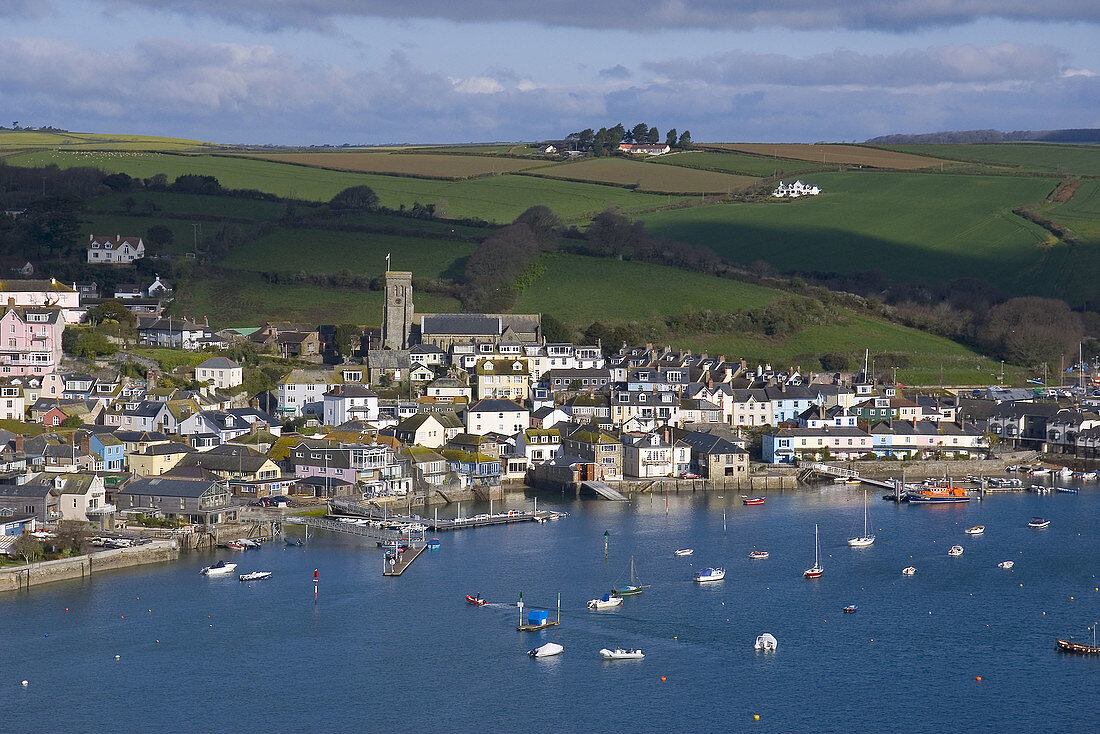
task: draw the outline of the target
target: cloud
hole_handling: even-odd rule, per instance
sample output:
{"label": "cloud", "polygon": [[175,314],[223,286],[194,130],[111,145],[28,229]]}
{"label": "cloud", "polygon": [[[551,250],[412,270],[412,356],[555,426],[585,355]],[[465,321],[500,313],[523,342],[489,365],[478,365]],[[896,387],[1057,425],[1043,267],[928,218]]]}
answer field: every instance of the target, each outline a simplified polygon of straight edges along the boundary
{"label": "cloud", "polygon": [[1002,44],[988,47],[948,46],[905,50],[892,54],[862,54],[844,49],[801,59],[779,54],[755,54],[739,51],[698,59],[679,59],[645,64],[647,69],[669,80],[740,85],[757,84],[816,87],[830,86],[883,87],[893,88],[943,84],[989,84],[1005,82],[1035,81],[1058,77],[1067,58],[1066,52],[1049,47],[1012,44]]}
{"label": "cloud", "polygon": [[13,18],[19,20],[37,20],[53,13],[55,9],[52,3],[47,0],[3,0],[0,4],[0,18]]}
{"label": "cloud", "polygon": [[905,31],[921,28],[958,26],[984,19],[1039,22],[1100,22],[1100,5],[1093,0],[1048,0],[1042,4],[1029,0],[788,0],[778,3],[773,0],[659,0],[639,6],[635,0],[606,0],[596,3],[567,0],[513,0],[504,3],[499,0],[416,0],[407,3],[390,0],[233,0],[106,0],[113,8],[129,6],[191,14],[202,14],[263,29],[306,27],[333,29],[340,18],[438,19],[461,23],[518,22],[548,26],[602,29],[617,28],[645,32],[673,28],[728,29],[744,30],[762,27],[782,27],[803,30],[834,29]]}
{"label": "cloud", "polygon": [[629,69],[620,64],[618,64],[612,67],[601,69],[598,73],[601,78],[610,79],[626,79],[632,76],[632,74]]}
{"label": "cloud", "polygon": [[559,137],[577,129],[641,121],[665,128],[689,129],[696,140],[773,141],[862,140],[879,134],[973,128],[1032,129],[1100,126],[1093,100],[1100,98],[1100,77],[1061,67],[1059,53],[1039,47],[945,47],[882,57],[841,52],[800,60],[785,56],[726,55],[719,59],[676,60],[653,65],[653,78],[605,79],[584,83],[536,83],[504,73],[455,78],[420,66],[399,51],[377,64],[359,68],[322,63],[264,45],[204,43],[172,38],[148,39],[131,46],[80,46],[54,39],[12,38],[0,47],[0,95],[10,116],[26,125],[53,125],[74,130],[158,134],[227,142],[298,144],[533,140]]}

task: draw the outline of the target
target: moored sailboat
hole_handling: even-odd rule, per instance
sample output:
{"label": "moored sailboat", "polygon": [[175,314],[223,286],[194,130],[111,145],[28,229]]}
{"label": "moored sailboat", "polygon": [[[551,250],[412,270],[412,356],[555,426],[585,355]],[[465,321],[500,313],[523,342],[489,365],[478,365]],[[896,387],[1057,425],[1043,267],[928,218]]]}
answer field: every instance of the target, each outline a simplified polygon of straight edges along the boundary
{"label": "moored sailboat", "polygon": [[630,583],[619,587],[617,586],[612,589],[612,595],[619,597],[626,595],[633,595],[642,593],[642,591],[650,585],[638,584],[635,574],[634,557],[631,555],[630,568]]}
{"label": "moored sailboat", "polygon": [[864,532],[862,536],[849,538],[847,542],[850,547],[867,547],[873,544],[875,540],[875,536],[869,532],[868,520],[867,494],[865,490],[864,515]]}
{"label": "moored sailboat", "polygon": [[823,574],[823,568],[821,567],[819,555],[819,544],[818,527],[815,523],[815,561],[812,567],[804,571],[804,577],[812,579],[821,577]]}

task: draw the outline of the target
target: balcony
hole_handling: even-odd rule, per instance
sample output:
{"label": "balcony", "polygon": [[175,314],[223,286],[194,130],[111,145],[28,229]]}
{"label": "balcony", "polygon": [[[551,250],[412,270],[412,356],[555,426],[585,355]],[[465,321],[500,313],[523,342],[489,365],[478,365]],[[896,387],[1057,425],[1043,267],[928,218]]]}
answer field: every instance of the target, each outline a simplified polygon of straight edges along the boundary
{"label": "balcony", "polygon": [[90,508],[85,511],[85,514],[90,517],[93,516],[99,516],[117,513],[117,507],[113,504],[105,504],[94,508]]}

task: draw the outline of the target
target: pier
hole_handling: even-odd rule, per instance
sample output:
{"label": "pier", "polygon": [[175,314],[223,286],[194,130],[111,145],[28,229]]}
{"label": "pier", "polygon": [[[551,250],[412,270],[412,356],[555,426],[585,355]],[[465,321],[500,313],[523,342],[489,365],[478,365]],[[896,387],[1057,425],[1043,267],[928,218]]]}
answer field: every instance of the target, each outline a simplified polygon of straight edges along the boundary
{"label": "pier", "polygon": [[[332,510],[346,515],[393,523],[417,523],[426,527],[433,532],[440,532],[471,528],[527,522],[542,523],[567,517],[567,513],[547,510],[511,510],[507,512],[479,514],[474,516],[446,519],[392,514],[372,503],[356,502],[342,499],[329,501]],[[333,520],[338,525],[347,525]],[[349,525],[354,528],[359,526]]]}
{"label": "pier", "polygon": [[379,527],[375,525],[363,525],[341,522],[337,519],[327,516],[309,516],[293,515],[285,518],[283,522],[287,524],[301,525],[309,528],[318,529],[366,538],[384,542],[396,542],[407,535],[395,529]]}
{"label": "pier", "polygon": [[854,479],[863,484],[867,484],[891,490],[895,488],[895,482],[891,480],[872,479],[860,476],[859,472],[853,469],[832,466],[821,462],[813,462],[808,464],[801,474],[800,478],[818,475],[836,478]]}
{"label": "pier", "polygon": [[409,546],[403,553],[396,554],[396,559],[391,563],[389,558],[384,559],[383,568],[383,576],[401,576],[404,572],[419,556],[425,549],[424,545]]}

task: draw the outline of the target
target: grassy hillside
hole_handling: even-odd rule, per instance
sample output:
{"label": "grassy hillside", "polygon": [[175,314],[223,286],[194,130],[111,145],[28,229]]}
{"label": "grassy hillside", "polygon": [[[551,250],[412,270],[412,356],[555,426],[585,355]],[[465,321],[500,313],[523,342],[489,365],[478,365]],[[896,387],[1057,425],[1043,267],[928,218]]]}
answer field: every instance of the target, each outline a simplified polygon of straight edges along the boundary
{"label": "grassy hillside", "polygon": [[338,170],[371,173],[405,175],[419,177],[453,179],[457,180],[520,171],[548,163],[532,159],[505,158],[471,155],[451,155],[428,153],[410,154],[391,152],[310,152],[281,154],[271,153],[250,154],[250,157],[277,162]]}
{"label": "grassy hillside", "polygon": [[759,143],[709,143],[698,146],[707,150],[729,151],[815,162],[823,165],[836,164],[898,170],[913,170],[938,168],[943,161],[923,156],[861,146],[829,144]]}
{"label": "grassy hillside", "polygon": [[750,186],[755,182],[755,178],[692,168],[680,167],[655,166],[652,162],[641,160],[630,160],[616,157],[590,159],[572,163],[565,163],[531,170],[529,175],[634,187],[641,191],[660,193],[717,193],[724,194],[739,191]]}
{"label": "grassy hillside", "polygon": [[68,132],[64,133],[29,131],[0,130],[0,153],[9,150],[32,149],[146,151],[151,150],[176,151],[193,151],[219,149],[227,147],[196,140],[140,135],[81,133]]}
{"label": "grassy hillside", "polygon": [[627,212],[644,210],[667,204],[667,197],[635,192],[619,187],[509,175],[454,182],[336,171],[277,163],[235,156],[190,156],[153,153],[93,153],[40,151],[12,157],[10,163],[28,166],[94,166],[109,172],[124,172],[132,176],[146,178],[162,172],[171,179],[184,174],[214,175],[224,187],[256,189],[286,197],[325,202],[344,188],[365,184],[375,190],[383,205],[394,208],[419,201],[426,204],[445,200],[449,218],[475,217],[500,222],[510,221],[532,205],[547,205],[566,221],[583,221],[612,204]]}
{"label": "grassy hillside", "polygon": [[876,146],[888,150],[939,158],[1015,168],[1019,170],[1061,174],[1100,175],[1100,146],[1038,143],[1000,143],[996,144],[907,144]]}
{"label": "grassy hillside", "polygon": [[337,273],[345,269],[372,277],[382,277],[386,268],[386,255],[391,253],[393,269],[412,270],[417,278],[438,278],[450,269],[450,278],[461,278],[462,264],[456,262],[468,256],[476,246],[471,243],[393,235],[357,233],[312,229],[282,229],[251,241],[231,251],[219,264],[224,267],[237,270],[324,273]]}
{"label": "grassy hillside", "polygon": [[1007,291],[1032,292],[1049,233],[1011,213],[1012,207],[1042,200],[1057,183],[1055,179],[888,173],[882,172],[816,173],[813,180],[824,189],[820,196],[786,202],[718,204],[681,210],[652,213],[642,217],[654,234],[708,246],[735,262],[750,263],[761,259],[783,270],[850,272],[878,269],[901,281],[939,281],[964,276],[982,278]]}

